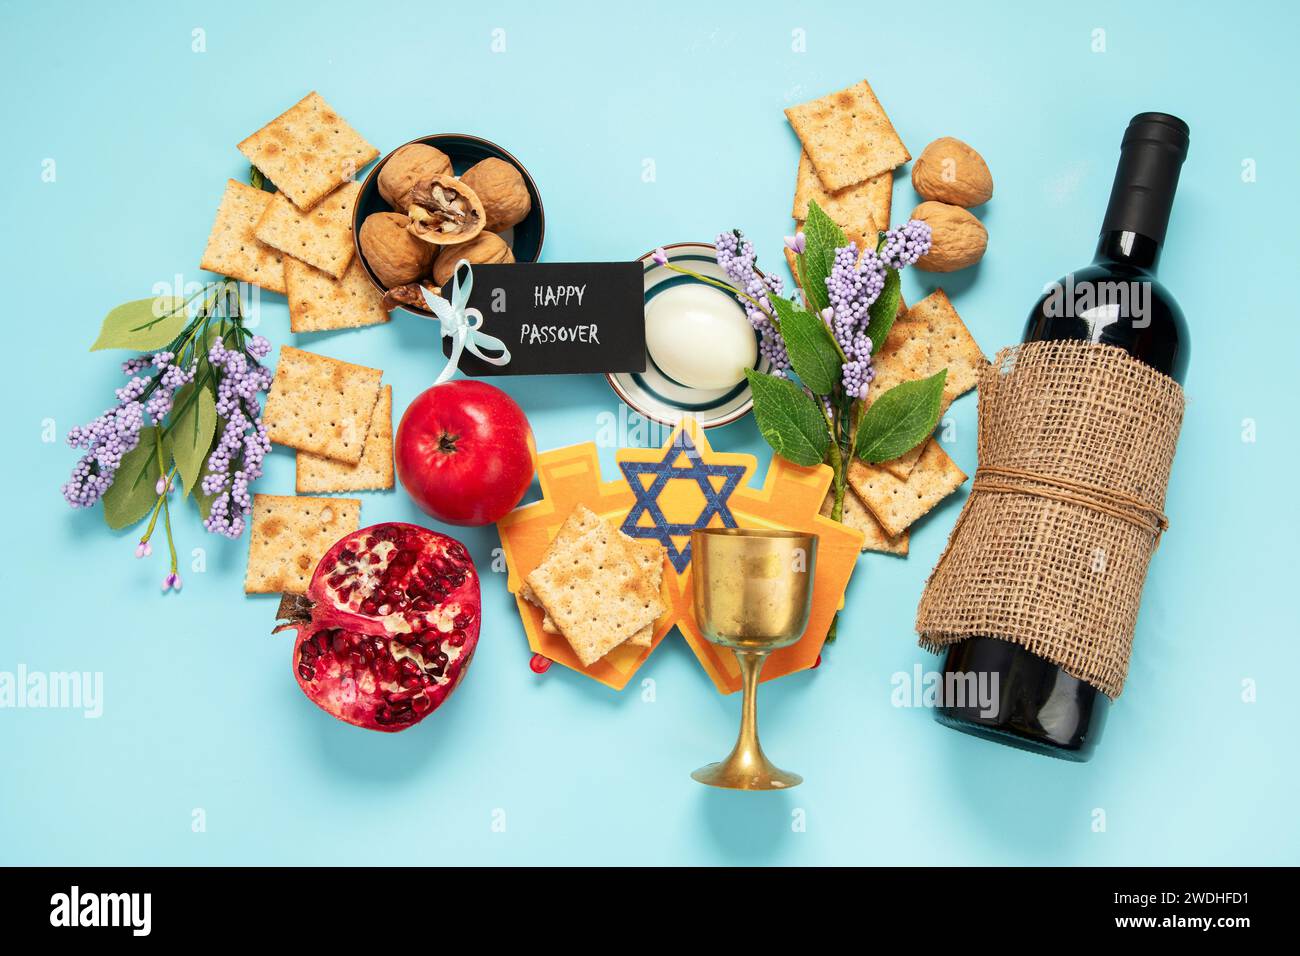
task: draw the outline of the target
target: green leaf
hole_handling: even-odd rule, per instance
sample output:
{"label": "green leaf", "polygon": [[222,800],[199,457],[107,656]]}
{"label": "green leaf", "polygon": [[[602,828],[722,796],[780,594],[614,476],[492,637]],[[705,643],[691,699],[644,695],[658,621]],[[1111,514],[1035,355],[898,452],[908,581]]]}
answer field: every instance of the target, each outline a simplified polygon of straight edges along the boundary
{"label": "green leaf", "polygon": [[887,268],[885,284],[879,296],[869,309],[869,319],[867,331],[872,343],[873,354],[879,354],[896,319],[901,299],[901,286],[899,270]]}
{"label": "green leaf", "polygon": [[176,411],[168,425],[165,451],[174,459],[183,483],[184,495],[189,495],[199,483],[205,460],[212,446],[217,419],[214,396],[209,388],[191,383],[182,387],[175,396],[173,407]]}
{"label": "green leaf", "polygon": [[821,463],[825,459],[830,440],[827,421],[812,398],[788,380],[747,369],[746,374],[754,398],[754,413],[761,434],[776,453],[796,464],[809,466]]}
{"label": "green leaf", "polygon": [[158,429],[146,426],[141,432],[138,446],[124,456],[112,484],[103,497],[105,522],[114,530],[125,528],[137,522],[150,512],[157,500],[156,484],[160,476],[157,447]]}
{"label": "green leaf", "polygon": [[815,201],[811,201],[803,230],[805,234],[806,244],[803,260],[804,270],[804,295],[813,308],[813,312],[820,312],[829,305],[825,282],[831,271],[835,249],[846,245],[848,241],[843,231],[818,205]]}
{"label": "green leaf", "polygon": [[126,303],[115,308],[104,318],[98,338],[89,350],[94,351],[119,348],[140,351],[154,351],[170,344],[183,330],[188,322],[184,297],[160,296]]}
{"label": "green leaf", "polygon": [[932,376],[900,384],[878,396],[867,410],[859,428],[855,452],[858,457],[868,462],[877,463],[894,459],[910,450],[929,436],[937,425],[947,368]]}
{"label": "green leaf", "polygon": [[771,296],[770,300],[778,316],[781,334],[785,342],[793,368],[803,383],[817,394],[830,394],[841,377],[841,355],[826,324],[816,315],[779,296]]}

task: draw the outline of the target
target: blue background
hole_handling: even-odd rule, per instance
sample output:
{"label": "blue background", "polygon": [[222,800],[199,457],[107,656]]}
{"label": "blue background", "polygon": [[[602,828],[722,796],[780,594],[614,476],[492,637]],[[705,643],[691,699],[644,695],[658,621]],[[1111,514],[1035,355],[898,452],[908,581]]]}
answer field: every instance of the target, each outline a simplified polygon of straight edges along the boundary
{"label": "blue background", "polygon": [[[1300,863],[1294,712],[1296,499],[1284,478],[1297,468],[1291,381],[1300,344],[1292,301],[1296,243],[1295,5],[1159,4],[759,4],[710,12],[701,4],[645,3],[614,14],[603,4],[360,4],[327,1],[302,4],[2,4],[3,151],[6,370],[2,380],[7,602],[0,669],[102,671],[105,713],[96,721],[69,710],[0,710],[0,861],[14,863]],[[1161,274],[1186,309],[1194,339],[1186,421],[1167,503],[1173,526],[1152,565],[1129,682],[1093,763],[1070,766],[942,730],[924,709],[892,706],[890,675],[938,661],[917,648],[911,626],[923,583],[959,510],[964,488],[915,529],[910,558],[864,555],[852,582],[844,632],[820,668],[763,687],[766,748],[808,783],[783,795],[711,792],[687,774],[731,745],[740,701],[719,696],[679,637],[660,648],[637,677],[654,680],[652,702],[635,683],[619,695],[559,667],[537,678],[502,576],[487,571],[494,529],[459,532],[484,570],[485,629],[473,670],[453,701],[415,730],[387,737],[334,722],[303,699],[290,674],[290,637],[269,635],[276,599],[242,595],[246,545],[207,537],[190,508],[178,525],[181,549],[207,548],[207,573],[188,573],[183,595],[161,597],[162,560],[133,561],[133,534],[107,532],[97,513],[71,513],[57,492],[77,457],[62,436],[110,404],[120,354],[87,354],[103,313],[179,273],[192,281],[226,177],[248,173],[234,144],[314,88],[383,151],[426,132],[468,131],[501,143],[529,166],[545,197],[548,260],[630,259],[658,245],[744,227],[774,269],[788,218],[799,146],[780,111],[867,76],[913,154],[941,134],[969,140],[990,164],[997,195],[980,213],[992,234],[984,262],[956,276],[906,275],[907,299],[944,285],[987,354],[1015,340],[1043,283],[1090,259],[1126,120],[1138,110],[1170,110],[1189,121],[1193,135]],[[440,368],[428,325],[401,315],[386,327],[297,338],[297,344],[385,369],[398,414]],[[529,414],[540,449],[591,439],[617,402],[601,377],[502,381]],[[975,468],[974,396],[954,405],[952,455],[968,474]],[[364,522],[418,517],[401,490],[364,496]],[[722,449],[770,456],[749,418],[709,436]],[[293,342],[282,297],[264,295],[262,331],[277,344]],[[277,448],[259,490],[293,493],[292,454]],[[896,222],[917,202],[904,168],[895,183]],[[806,30],[807,53],[792,52],[792,30]],[[206,53],[191,52],[193,29],[206,30]],[[505,29],[506,53],[490,51],[493,29]],[[57,181],[42,182],[43,160],[56,160]],[[1242,181],[1245,159],[1257,163],[1257,182]],[[51,418],[59,441],[41,440]]]}

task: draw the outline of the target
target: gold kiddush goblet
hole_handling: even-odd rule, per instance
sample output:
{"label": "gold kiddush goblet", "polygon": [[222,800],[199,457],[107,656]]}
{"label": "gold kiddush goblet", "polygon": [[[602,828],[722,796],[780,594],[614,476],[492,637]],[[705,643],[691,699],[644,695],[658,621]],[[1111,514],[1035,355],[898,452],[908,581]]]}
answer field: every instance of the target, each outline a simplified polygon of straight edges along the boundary
{"label": "gold kiddush goblet", "polygon": [[776,768],[763,753],[758,739],[756,704],[758,677],[768,653],[798,642],[809,620],[818,536],[799,532],[722,528],[692,530],[691,542],[694,607],[698,626],[710,642],[734,650],[743,679],[742,721],[736,745],[728,757],[692,772],[694,780],[720,788],[751,790],[785,789],[802,783],[802,776]]}

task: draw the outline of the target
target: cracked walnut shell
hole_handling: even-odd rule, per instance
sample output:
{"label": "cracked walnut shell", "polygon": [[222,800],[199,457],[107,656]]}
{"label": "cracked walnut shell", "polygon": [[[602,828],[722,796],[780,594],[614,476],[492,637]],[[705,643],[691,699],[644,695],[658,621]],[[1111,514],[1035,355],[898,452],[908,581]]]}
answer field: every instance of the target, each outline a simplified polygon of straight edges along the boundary
{"label": "cracked walnut shell", "polygon": [[392,288],[413,282],[428,272],[435,250],[428,244],[418,240],[409,233],[410,220],[398,212],[373,213],[365,219],[359,231],[360,248],[365,261],[385,287]]}
{"label": "cracked walnut shell", "polygon": [[398,212],[405,214],[409,205],[410,191],[419,183],[436,176],[452,176],[452,164],[448,156],[440,150],[422,143],[411,143],[398,149],[384,162],[377,179],[378,190],[383,199]]}
{"label": "cracked walnut shell", "polygon": [[471,187],[450,176],[436,176],[418,183],[410,192],[407,212],[410,219],[409,233],[427,244],[438,246],[461,244],[473,239],[484,229],[485,217],[482,203]]}
{"label": "cracked walnut shell", "polygon": [[486,229],[491,232],[498,232],[515,225],[522,221],[531,212],[531,200],[522,175],[515,166],[499,158],[487,158],[474,165],[462,175],[461,181],[470,187],[480,199],[486,214]]}

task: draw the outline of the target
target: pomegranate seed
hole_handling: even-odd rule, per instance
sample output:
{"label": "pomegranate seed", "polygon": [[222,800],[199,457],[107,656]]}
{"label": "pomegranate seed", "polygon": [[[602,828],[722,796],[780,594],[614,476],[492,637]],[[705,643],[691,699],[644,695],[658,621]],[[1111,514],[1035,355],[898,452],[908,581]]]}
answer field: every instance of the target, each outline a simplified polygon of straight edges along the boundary
{"label": "pomegranate seed", "polygon": [[402,687],[413,689],[423,686],[420,677],[410,676],[403,676],[399,682]]}
{"label": "pomegranate seed", "polygon": [[395,704],[407,701],[411,699],[415,692],[408,690],[385,692],[385,699],[391,704]]}
{"label": "pomegranate seed", "polygon": [[379,661],[376,668],[381,678],[386,681],[391,681],[395,680],[398,673],[398,668],[396,663],[390,658],[388,659]]}
{"label": "pomegranate seed", "polygon": [[381,725],[386,725],[393,722],[392,714],[387,707],[379,707],[376,711],[374,716],[377,723]]}
{"label": "pomegranate seed", "polygon": [[328,644],[328,640],[325,632],[318,632],[313,641],[319,654],[323,654],[327,650]]}
{"label": "pomegranate seed", "polygon": [[369,564],[374,565],[380,563],[381,559],[379,555],[372,553],[368,554],[366,559]]}
{"label": "pomegranate seed", "polygon": [[400,669],[404,675],[413,676],[418,676],[419,669],[415,662],[409,658],[403,658],[399,665]]}
{"label": "pomegranate seed", "polygon": [[418,713],[423,713],[431,707],[431,703],[427,696],[423,694],[416,694],[411,700],[412,708]]}
{"label": "pomegranate seed", "polygon": [[375,614],[378,605],[373,596],[363,600],[360,606],[360,610],[366,614]]}
{"label": "pomegranate seed", "polygon": [[367,663],[363,655],[358,652],[354,651],[348,654],[349,660],[357,667],[364,667]]}
{"label": "pomegranate seed", "polygon": [[336,632],[332,640],[331,644],[333,651],[337,654],[342,653],[347,647],[347,642],[342,633]]}
{"label": "pomegranate seed", "polygon": [[372,535],[367,535],[362,543],[364,548],[368,550],[373,549],[376,543],[376,538]]}
{"label": "pomegranate seed", "polygon": [[304,642],[300,649],[300,656],[304,661],[308,661],[318,656],[317,650],[313,644],[309,642]]}
{"label": "pomegranate seed", "polygon": [[408,646],[415,644],[418,639],[417,635],[414,633],[399,633],[394,636],[402,644]]}
{"label": "pomegranate seed", "polygon": [[298,670],[299,675],[305,680],[310,681],[314,679],[314,668],[304,663],[300,663]]}
{"label": "pomegranate seed", "polygon": [[338,602],[344,605],[348,604],[354,591],[354,587],[349,586],[338,591],[337,598]]}
{"label": "pomegranate seed", "polygon": [[466,577],[463,573],[457,573],[450,578],[453,588],[458,588],[465,583]]}
{"label": "pomegranate seed", "polygon": [[378,606],[377,613],[381,616],[386,616],[392,612],[391,606],[386,602]]}
{"label": "pomegranate seed", "polygon": [[468,627],[474,621],[474,616],[472,612],[468,611],[463,611],[456,616],[453,623],[456,628],[461,629]]}
{"label": "pomegranate seed", "polygon": [[545,673],[550,667],[552,663],[550,659],[539,653],[535,653],[531,658],[529,664],[532,671],[537,674]]}
{"label": "pomegranate seed", "polygon": [[393,719],[395,723],[409,723],[414,721],[416,715],[410,708],[409,703],[404,711],[395,713]]}
{"label": "pomegranate seed", "polygon": [[421,676],[420,680],[420,684],[425,687],[433,686],[435,682],[433,678],[426,674]]}
{"label": "pomegranate seed", "polygon": [[438,650],[438,646],[441,640],[441,633],[434,631],[420,641],[423,648],[426,653],[431,654]]}
{"label": "pomegranate seed", "polygon": [[448,638],[448,643],[454,647],[461,647],[465,643],[467,636],[463,630],[457,629],[452,631]]}
{"label": "pomegranate seed", "polygon": [[357,556],[357,551],[350,547],[345,547],[340,553],[341,560],[345,562],[352,562]]}

